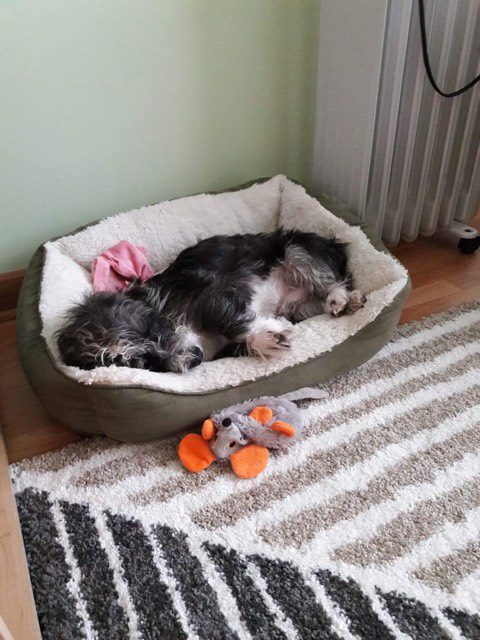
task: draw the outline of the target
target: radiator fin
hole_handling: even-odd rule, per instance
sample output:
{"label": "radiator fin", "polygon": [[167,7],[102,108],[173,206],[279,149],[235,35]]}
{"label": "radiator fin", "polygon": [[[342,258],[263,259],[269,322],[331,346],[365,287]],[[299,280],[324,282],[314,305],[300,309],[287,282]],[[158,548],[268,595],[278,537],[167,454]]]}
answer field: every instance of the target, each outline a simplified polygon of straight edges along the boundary
{"label": "radiator fin", "polygon": [[[449,228],[455,220],[466,222],[474,216],[480,203],[480,85],[457,99],[446,99],[435,93],[428,81],[422,61],[417,1],[394,0],[359,3],[355,0],[322,0],[320,14],[319,61],[316,132],[313,183],[316,190],[336,197],[379,232],[388,243],[395,244],[402,238],[413,241],[418,234],[431,235],[439,228]],[[479,72],[480,1],[437,0],[425,2],[429,52],[435,77],[442,88],[450,91],[466,83]],[[342,41],[333,55],[333,47],[337,33],[342,33]]]}

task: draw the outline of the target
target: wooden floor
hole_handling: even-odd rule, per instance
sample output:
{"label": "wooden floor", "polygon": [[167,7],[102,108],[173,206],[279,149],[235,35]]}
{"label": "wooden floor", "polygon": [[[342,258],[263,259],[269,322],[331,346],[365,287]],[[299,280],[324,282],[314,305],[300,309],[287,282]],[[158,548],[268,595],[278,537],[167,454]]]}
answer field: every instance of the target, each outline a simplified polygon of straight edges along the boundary
{"label": "wooden floor", "polygon": [[[459,252],[456,248],[456,241],[449,236],[438,234],[431,238],[420,238],[412,243],[403,242],[392,250],[393,254],[404,264],[409,271],[413,286],[412,291],[401,316],[401,322],[406,323],[447,309],[472,300],[480,299],[480,249],[474,255],[466,255]],[[480,217],[477,217],[477,227],[480,223]]]}
{"label": "wooden floor", "polygon": [[49,416],[32,392],[21,369],[17,353],[16,342],[15,320],[0,322],[0,423],[3,428],[3,432],[8,458],[12,462],[61,447],[82,437],[72,432]]}
{"label": "wooden floor", "polygon": [[11,485],[7,459],[0,427],[0,640],[40,640],[40,632],[35,608],[21,532]]}

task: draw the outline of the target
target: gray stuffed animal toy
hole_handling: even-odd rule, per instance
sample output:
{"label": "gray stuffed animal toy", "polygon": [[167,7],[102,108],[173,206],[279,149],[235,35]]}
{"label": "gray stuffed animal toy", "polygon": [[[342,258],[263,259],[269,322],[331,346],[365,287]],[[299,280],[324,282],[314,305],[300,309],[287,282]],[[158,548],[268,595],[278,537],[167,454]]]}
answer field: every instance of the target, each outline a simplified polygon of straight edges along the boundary
{"label": "gray stuffed animal toy", "polygon": [[[303,425],[302,416],[297,406],[292,401],[282,397],[275,397],[265,396],[253,401],[249,401],[229,407],[211,415],[211,420],[215,429],[215,434],[209,444],[216,457],[222,459],[226,458],[248,444],[253,443],[271,449],[285,449],[300,437]],[[280,431],[270,427],[279,421],[290,425],[293,429],[284,428]]]}
{"label": "gray stuffed animal toy", "polygon": [[201,434],[189,434],[183,438],[179,445],[178,452],[181,461],[189,471],[198,472],[207,468],[216,459],[229,459],[235,473],[242,478],[251,478],[259,474],[266,466],[269,456],[268,450],[286,449],[300,438],[303,427],[302,414],[292,400],[323,397],[323,392],[316,389],[303,389],[288,396],[273,397],[267,396],[235,405],[214,413],[204,421]]}

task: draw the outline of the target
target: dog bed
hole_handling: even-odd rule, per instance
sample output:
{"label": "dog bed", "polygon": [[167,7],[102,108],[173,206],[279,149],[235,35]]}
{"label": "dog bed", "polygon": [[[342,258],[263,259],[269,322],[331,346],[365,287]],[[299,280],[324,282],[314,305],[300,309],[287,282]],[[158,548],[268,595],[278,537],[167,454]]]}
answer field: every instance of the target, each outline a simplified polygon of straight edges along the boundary
{"label": "dog bed", "polygon": [[[18,305],[18,341],[22,366],[33,389],[50,414],[76,431],[88,434],[104,434],[123,441],[139,441],[162,437],[189,427],[219,408],[263,395],[278,395],[300,387],[316,385],[355,367],[372,357],[389,339],[396,325],[410,286],[408,273],[384,248],[382,244],[338,204],[310,196],[302,186],[282,175],[221,193],[197,195],[160,203],[109,217],[42,245],[37,251],[27,269]],[[252,358],[227,358],[205,363],[185,374],[152,372],[112,366],[87,371],[62,364],[54,335],[64,321],[66,311],[91,290],[90,266],[93,259],[108,247],[124,239],[145,247],[154,271],[161,271],[171,263],[181,250],[213,235],[272,231],[280,226],[310,231],[349,242],[349,258],[356,286],[368,295],[365,307],[353,315],[334,318],[324,315],[313,317],[295,326],[292,349],[276,360],[263,361]]]}

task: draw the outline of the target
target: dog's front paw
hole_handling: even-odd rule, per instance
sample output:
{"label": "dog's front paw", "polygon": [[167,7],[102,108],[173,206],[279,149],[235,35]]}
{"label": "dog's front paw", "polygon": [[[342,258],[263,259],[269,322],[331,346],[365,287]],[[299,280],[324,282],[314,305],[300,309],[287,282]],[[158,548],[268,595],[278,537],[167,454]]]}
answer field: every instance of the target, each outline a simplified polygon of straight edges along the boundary
{"label": "dog's front paw", "polygon": [[250,354],[262,358],[270,358],[278,356],[281,352],[289,349],[291,345],[291,336],[293,328],[289,322],[282,319],[277,318],[266,321],[259,326],[255,328],[246,340],[247,347]]}
{"label": "dog's front paw", "polygon": [[280,332],[269,332],[273,343],[273,349],[276,350],[286,349],[290,348],[291,344],[291,329],[287,329]]}
{"label": "dog's front paw", "polygon": [[326,299],[324,307],[325,312],[333,317],[337,317],[342,315],[346,311],[348,303],[348,294],[344,289],[338,288],[329,293]]}
{"label": "dog's front paw", "polygon": [[289,333],[283,332],[264,331],[254,334],[247,339],[247,346],[250,353],[255,356],[263,358],[269,358],[277,356],[282,351],[289,349],[291,345],[290,340]]}

